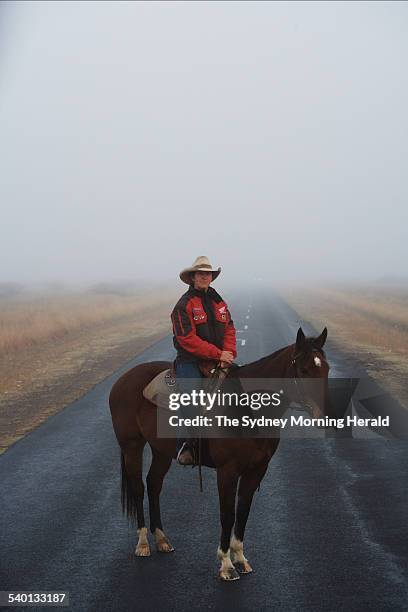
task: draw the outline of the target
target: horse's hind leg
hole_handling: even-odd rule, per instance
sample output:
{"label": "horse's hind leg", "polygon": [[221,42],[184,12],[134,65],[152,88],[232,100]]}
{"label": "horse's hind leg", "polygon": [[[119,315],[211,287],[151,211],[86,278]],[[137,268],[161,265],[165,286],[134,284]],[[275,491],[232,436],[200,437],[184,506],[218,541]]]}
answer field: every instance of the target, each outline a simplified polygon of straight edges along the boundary
{"label": "horse's hind leg", "polygon": [[124,511],[126,510],[128,517],[133,520],[137,517],[137,526],[138,540],[135,551],[135,556],[145,557],[150,555],[150,550],[145,522],[143,503],[144,499],[144,485],[142,477],[142,468],[143,450],[146,443],[144,439],[140,439],[130,447],[122,450],[122,507]]}
{"label": "horse's hind leg", "polygon": [[160,510],[160,495],[164,478],[168,471],[171,465],[172,459],[160,453],[152,447],[152,462],[146,479],[149,502],[150,529],[154,536],[158,552],[172,552],[174,549],[163,531]]}
{"label": "horse's hind leg", "polygon": [[217,480],[219,496],[221,525],[222,529],[220,543],[217,553],[218,558],[221,562],[221,567],[219,571],[219,577],[223,580],[235,580],[239,579],[239,575],[233,565],[230,555],[230,539],[235,517],[235,500],[238,480],[239,476],[232,465],[227,465],[217,469]]}
{"label": "horse's hind leg", "polygon": [[268,462],[259,465],[244,473],[241,477],[238,489],[238,498],[235,522],[233,535],[230,543],[231,559],[239,573],[249,573],[253,571],[244,554],[243,549],[243,542],[245,529],[249,514],[254,493],[258,487],[267,469]]}

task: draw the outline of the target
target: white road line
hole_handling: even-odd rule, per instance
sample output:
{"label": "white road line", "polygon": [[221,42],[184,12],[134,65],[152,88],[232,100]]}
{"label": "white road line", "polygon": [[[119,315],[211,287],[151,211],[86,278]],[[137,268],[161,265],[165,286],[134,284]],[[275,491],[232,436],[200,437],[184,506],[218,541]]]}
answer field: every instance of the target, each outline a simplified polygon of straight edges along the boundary
{"label": "white road line", "polygon": [[244,346],[246,342],[245,338],[244,340],[243,338],[241,341],[241,346]]}
{"label": "white road line", "polygon": [[248,329],[248,325],[245,325],[244,328],[245,330]]}
{"label": "white road line", "polygon": [[246,315],[246,319],[249,319],[249,315]]}

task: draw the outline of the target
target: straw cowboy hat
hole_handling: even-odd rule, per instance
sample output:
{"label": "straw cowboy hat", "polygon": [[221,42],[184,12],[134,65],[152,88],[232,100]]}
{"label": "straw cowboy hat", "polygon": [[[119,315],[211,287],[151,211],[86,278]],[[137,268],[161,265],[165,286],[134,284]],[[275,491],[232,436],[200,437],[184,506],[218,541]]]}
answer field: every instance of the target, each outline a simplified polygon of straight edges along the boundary
{"label": "straw cowboy hat", "polygon": [[212,268],[211,264],[206,256],[199,256],[193,263],[191,267],[185,269],[180,272],[180,279],[187,284],[191,286],[192,282],[190,274],[198,271],[203,271],[212,272],[212,280],[215,280],[221,272],[221,266],[216,270]]}

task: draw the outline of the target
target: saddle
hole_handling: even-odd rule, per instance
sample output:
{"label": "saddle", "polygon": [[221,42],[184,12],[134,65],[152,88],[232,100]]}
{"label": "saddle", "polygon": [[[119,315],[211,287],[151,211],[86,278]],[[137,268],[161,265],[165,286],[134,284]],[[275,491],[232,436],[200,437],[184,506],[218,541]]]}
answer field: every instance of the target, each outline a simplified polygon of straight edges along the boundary
{"label": "saddle", "polygon": [[[142,393],[144,397],[159,408],[163,406],[168,406],[168,399],[170,394],[176,391],[176,382],[175,362],[173,362],[171,367],[157,374],[147,386],[143,389]],[[215,387],[219,385],[228,374],[229,368],[225,367],[221,368],[217,361],[207,360],[199,362],[199,368],[204,378],[213,379]],[[193,456],[193,467],[198,465],[199,471],[200,491],[203,491],[201,470],[202,460],[202,448],[203,440],[196,438],[191,438],[188,440]]]}
{"label": "saddle", "polygon": [[[142,391],[143,396],[152,403],[156,405],[158,404],[160,399],[165,401],[176,389],[176,379],[175,362],[173,362],[171,368],[164,370],[155,376],[146,387]],[[228,368],[218,368],[217,362],[213,360],[199,361],[199,368],[204,378],[211,378],[222,373],[223,378],[228,374]]]}

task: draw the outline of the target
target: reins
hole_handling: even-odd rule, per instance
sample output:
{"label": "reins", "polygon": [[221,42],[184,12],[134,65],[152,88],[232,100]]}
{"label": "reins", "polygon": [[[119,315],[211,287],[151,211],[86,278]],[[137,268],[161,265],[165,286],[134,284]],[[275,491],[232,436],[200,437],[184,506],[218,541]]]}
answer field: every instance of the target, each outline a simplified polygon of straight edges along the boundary
{"label": "reins", "polygon": [[[210,374],[209,378],[211,382],[209,386],[209,392],[216,393],[219,389],[228,374],[229,368],[227,367],[221,367],[218,363],[217,366],[210,370]],[[200,492],[203,492],[202,465],[202,439],[200,434],[198,440],[198,466],[199,482]]]}
{"label": "reins", "polygon": [[293,350],[291,361],[291,367],[292,365],[294,375],[293,378],[295,385],[296,390],[300,401],[299,402],[300,406],[302,403],[302,396],[297,379],[298,377],[297,367],[296,360],[299,356],[300,354],[299,352],[296,356],[294,351]]}
{"label": "reins", "polygon": [[[227,376],[229,371],[229,367],[221,367],[219,363],[210,372],[210,383],[208,388],[209,392],[216,393],[219,389]],[[303,401],[303,397],[298,380],[300,378],[296,361],[302,353],[298,352],[296,355],[294,350],[291,357],[290,365],[293,370],[293,378],[299,400],[299,404],[302,405]],[[202,439],[200,434],[198,440],[198,464],[199,484],[200,492],[203,492],[202,465]],[[281,349],[277,352],[280,352],[285,349]],[[321,351],[315,348],[320,353]]]}

